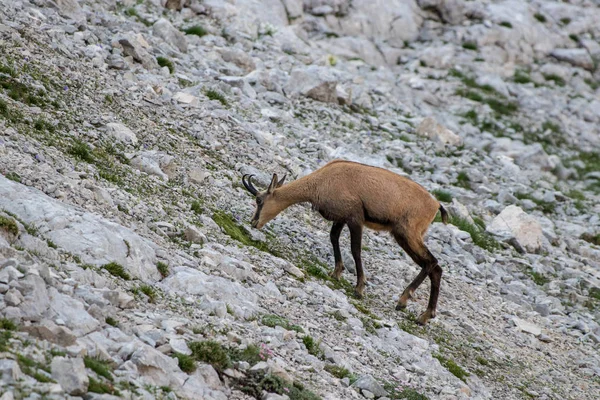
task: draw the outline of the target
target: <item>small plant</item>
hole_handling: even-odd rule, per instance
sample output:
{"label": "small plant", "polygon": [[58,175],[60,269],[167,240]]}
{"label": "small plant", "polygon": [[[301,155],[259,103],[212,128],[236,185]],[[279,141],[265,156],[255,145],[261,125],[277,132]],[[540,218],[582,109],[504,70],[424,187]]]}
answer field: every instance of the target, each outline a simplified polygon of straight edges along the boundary
{"label": "small plant", "polygon": [[497,250],[500,246],[498,242],[489,234],[479,226],[475,225],[471,223],[467,220],[463,218],[457,217],[450,217],[449,222],[457,227],[461,230],[469,233],[474,243],[478,246],[489,251]]}
{"label": "small plant", "polygon": [[187,28],[183,30],[185,34],[190,35],[195,35],[201,37],[207,35],[208,33],[205,28],[200,25],[194,25],[194,26]]}
{"label": "small plant", "polygon": [[544,78],[548,81],[553,81],[557,86],[564,87],[566,83],[564,79],[560,76],[555,74],[544,74]]}
{"label": "small plant", "polygon": [[110,325],[114,327],[116,327],[118,325],[118,321],[112,317],[108,316],[110,317],[106,317],[105,322]]}
{"label": "small plant", "polygon": [[213,89],[210,89],[206,90],[205,95],[211,100],[216,100],[220,102],[223,106],[227,106],[229,104],[224,96],[224,95],[217,91]]}
{"label": "small plant", "polygon": [[458,378],[466,382],[466,378],[471,375],[463,369],[451,359],[447,359],[439,354],[434,354],[433,357],[437,359],[441,365],[448,369],[448,371],[454,375]]}
{"label": "small plant", "polygon": [[322,352],[319,346],[318,342],[315,341],[311,336],[307,335],[305,335],[302,339],[302,341],[306,347],[308,352],[312,355],[319,358],[322,356]]}
{"label": "small plant", "polygon": [[577,43],[579,42],[579,39],[578,35],[574,34],[569,34],[569,38],[573,41]]}
{"label": "small plant", "polygon": [[547,21],[546,17],[540,13],[535,13],[534,16],[539,22],[544,23]]}
{"label": "small plant", "polygon": [[86,143],[79,140],[76,140],[74,144],[69,148],[68,153],[83,161],[90,163],[94,162],[94,160],[90,146]]}
{"label": "small plant", "polygon": [[269,314],[263,316],[261,320],[262,324],[269,327],[281,326],[285,329],[289,330],[293,330],[297,332],[303,332],[303,330],[300,326],[291,324],[284,318],[273,314]]}
{"label": "small plant", "polygon": [[120,396],[120,392],[110,384],[102,382],[96,381],[93,377],[89,377],[88,393],[89,392],[104,394],[110,394]]}
{"label": "small plant", "polygon": [[520,84],[526,84],[531,82],[531,79],[529,73],[525,71],[517,69],[513,77],[514,82]]}
{"label": "small plant", "polygon": [[0,329],[10,331],[16,331],[18,327],[14,322],[8,319],[4,318],[3,318],[1,319],[0,320]]}
{"label": "small plant", "polygon": [[21,183],[21,179],[20,175],[15,172],[10,172],[5,175],[5,177],[8,179],[16,182]]}
{"label": "small plant", "polygon": [[46,242],[49,247],[55,249],[59,248],[58,247],[54,242],[49,239],[47,239]]}
{"label": "small plant", "polygon": [[157,268],[157,269],[163,278],[167,277],[169,274],[169,268],[167,264],[163,262],[158,262],[156,266]]}
{"label": "small plant", "polygon": [[173,74],[175,70],[175,68],[173,62],[167,58],[162,56],[159,56],[155,59],[157,59],[157,63],[158,63],[160,67],[166,67],[168,68],[170,73]]}
{"label": "small plant", "polygon": [[149,298],[149,302],[154,303],[156,299],[157,295],[156,291],[152,286],[144,284],[139,287],[139,291],[144,294]]}
{"label": "small plant", "polygon": [[570,24],[571,20],[571,18],[565,17],[560,19],[561,24],[566,25]]}
{"label": "small plant", "polygon": [[98,358],[93,358],[85,355],[84,360],[85,367],[90,369],[95,372],[99,376],[101,376],[112,382],[114,379],[111,373],[112,368],[110,366],[107,362]]}
{"label": "small plant", "polygon": [[253,365],[261,361],[265,361],[273,356],[273,352],[264,343],[260,343],[260,347],[250,343],[247,347],[242,350],[236,349],[228,349],[228,353],[230,360],[236,362],[243,361]]}
{"label": "small plant", "polygon": [[583,233],[580,237],[583,240],[590,243],[600,246],[600,233],[596,234]]}
{"label": "small plant", "polygon": [[11,218],[0,216],[0,227],[9,233],[15,236],[18,236],[19,232],[19,230],[15,220]]}
{"label": "small plant", "polygon": [[223,371],[231,365],[231,361],[225,348],[219,343],[214,341],[208,340],[209,341],[197,342],[192,342],[188,344],[188,346],[192,352],[192,356],[195,360],[211,364],[217,371]]}
{"label": "small plant", "polygon": [[478,47],[476,43],[474,42],[464,42],[462,45],[463,48],[469,50],[474,50],[474,51],[478,49]]}
{"label": "small plant", "polygon": [[462,171],[457,175],[456,182],[457,180],[457,186],[459,186],[465,188],[470,189],[471,187],[470,179],[466,172]]}
{"label": "small plant", "polygon": [[345,368],[332,364],[328,364],[326,365],[325,365],[324,369],[332,375],[340,379],[342,379],[346,377],[350,377],[352,374]]}
{"label": "small plant", "polygon": [[511,28],[513,27],[511,23],[507,21],[501,21],[499,25],[504,27]]}
{"label": "small plant", "polygon": [[194,200],[191,205],[191,210],[195,213],[199,215],[203,213],[204,211],[204,206],[202,202],[197,200]]}
{"label": "small plant", "polygon": [[438,189],[436,189],[432,191],[432,193],[439,201],[446,202],[452,202],[452,196],[449,192]]}
{"label": "small plant", "polygon": [[196,364],[193,357],[191,356],[180,353],[174,353],[174,357],[177,358],[179,367],[183,372],[190,373],[194,372],[196,369]]}
{"label": "small plant", "polygon": [[111,262],[102,266],[102,268],[107,270],[108,272],[114,276],[119,277],[125,280],[129,280],[132,278],[131,277],[125,270],[121,265],[115,262]]}

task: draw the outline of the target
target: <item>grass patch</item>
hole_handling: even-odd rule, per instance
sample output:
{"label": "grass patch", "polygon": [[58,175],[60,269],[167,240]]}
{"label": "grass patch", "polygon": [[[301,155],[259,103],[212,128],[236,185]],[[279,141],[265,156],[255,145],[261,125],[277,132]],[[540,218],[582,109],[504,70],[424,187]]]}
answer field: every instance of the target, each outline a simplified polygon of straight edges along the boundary
{"label": "grass patch", "polygon": [[513,79],[514,82],[520,84],[526,84],[532,82],[531,78],[528,72],[523,70],[516,70]]}
{"label": "grass patch", "polygon": [[539,13],[535,13],[534,15],[535,19],[542,23],[545,23],[547,20],[545,16],[543,14]]}
{"label": "grass patch", "polygon": [[21,183],[21,179],[20,175],[15,172],[9,172],[4,176],[8,179],[14,181],[18,183]]}
{"label": "grass patch", "polygon": [[557,86],[564,87],[566,83],[564,79],[560,76],[555,74],[543,74],[544,78],[548,81],[550,81],[554,82]]}
{"label": "grass patch", "polygon": [[166,67],[168,68],[170,73],[173,74],[175,70],[175,68],[173,62],[169,59],[165,57],[161,56],[158,56],[156,59],[160,67]]}
{"label": "grass patch", "polygon": [[191,356],[180,353],[174,353],[174,357],[177,358],[179,367],[183,372],[190,373],[194,372],[196,369],[196,364],[193,357]]}
{"label": "grass patch", "polygon": [[11,218],[0,216],[0,227],[9,233],[15,236],[18,236],[19,232],[19,230],[15,220]]}
{"label": "grass patch", "polygon": [[194,200],[191,205],[191,210],[195,213],[199,215],[203,213],[204,211],[204,203],[198,200]]}
{"label": "grass patch", "polygon": [[268,314],[263,316],[261,320],[262,324],[266,326],[274,328],[276,326],[280,326],[287,330],[292,330],[298,332],[304,332],[300,326],[296,325],[290,324],[288,320],[284,318],[277,315],[272,314]]}
{"label": "grass patch", "polygon": [[316,357],[320,358],[324,355],[319,347],[319,343],[314,340],[315,339],[308,335],[305,335],[302,339],[302,341],[306,347],[308,352],[312,355]]}
{"label": "grass patch", "polygon": [[432,190],[432,194],[440,201],[445,202],[452,202],[452,196],[449,192],[438,189]]}
{"label": "grass patch", "polygon": [[144,285],[139,286],[138,290],[149,298],[149,302],[154,303],[155,303],[157,297],[157,293],[155,289],[152,286],[144,284]]}
{"label": "grass patch", "polygon": [[109,394],[117,396],[121,396],[118,390],[114,388],[111,384],[103,382],[97,381],[92,377],[89,377],[89,381],[88,392],[103,394]]}
{"label": "grass patch", "polygon": [[188,35],[195,35],[201,37],[207,35],[208,33],[206,29],[200,25],[195,25],[184,29],[183,32]]}
{"label": "grass patch", "polygon": [[277,376],[271,375],[266,375],[262,372],[256,371],[251,371],[243,378],[234,380],[235,386],[241,391],[248,395],[258,399],[262,398],[264,392],[275,393],[281,395],[285,395],[291,400],[321,400],[321,398],[312,392],[306,389],[303,385],[298,382],[290,383]]}
{"label": "grass patch", "polygon": [[105,361],[98,358],[93,358],[85,355],[84,360],[85,367],[90,369],[95,372],[99,376],[101,376],[112,382],[114,379],[111,373],[112,369],[109,364]]}
{"label": "grass patch", "polygon": [[504,27],[511,28],[513,27],[511,23],[507,21],[501,21],[499,25]]}
{"label": "grass patch", "polygon": [[118,325],[118,321],[112,317],[108,316],[110,317],[106,317],[105,322],[110,325],[114,327],[116,327]]}
{"label": "grass patch", "polygon": [[574,34],[569,34],[569,38],[573,41],[577,43],[579,42],[579,39],[578,35]]}
{"label": "grass patch", "polygon": [[461,230],[466,232],[470,234],[473,241],[476,245],[491,252],[500,248],[500,245],[492,236],[479,226],[471,223],[467,220],[463,218],[451,216],[450,215],[449,222],[457,227]]}
{"label": "grass patch", "polygon": [[476,51],[478,48],[477,44],[474,42],[464,42],[462,45],[462,46],[464,49]]}
{"label": "grass patch", "polygon": [[163,278],[167,277],[169,274],[169,268],[167,264],[163,262],[158,262],[156,265],[157,269]]}
{"label": "grass patch", "polygon": [[131,277],[125,270],[121,265],[115,262],[111,262],[102,266],[103,269],[107,270],[110,274],[114,276],[119,277],[125,280],[129,280],[132,278]]}
{"label": "grass patch", "polygon": [[434,354],[433,357],[437,359],[441,365],[448,369],[448,371],[466,383],[466,378],[471,375],[463,369],[451,359],[448,359],[439,354]]}
{"label": "grass patch", "polygon": [[260,348],[257,346],[252,344],[248,344],[245,348],[241,350],[237,349],[228,349],[228,353],[230,360],[237,362],[242,361],[246,362],[252,365],[265,360],[269,358],[271,354],[264,344]]}
{"label": "grass patch", "polygon": [[538,272],[532,270],[528,270],[527,273],[529,275],[536,285],[541,286],[545,285],[545,284],[550,282],[551,280],[544,275]]}
{"label": "grass patch", "polygon": [[192,342],[188,344],[188,346],[192,352],[192,356],[195,360],[211,364],[216,370],[221,372],[231,366],[231,361],[225,348],[220,343],[209,340],[208,341],[198,342]]}
{"label": "grass patch", "polygon": [[80,140],[76,140],[72,146],[68,150],[68,154],[69,154],[81,160],[89,163],[93,163],[94,159],[92,155],[92,150],[88,144]]}
{"label": "grass patch", "polygon": [[325,365],[324,369],[332,375],[340,379],[346,378],[346,377],[350,378],[352,375],[347,369],[333,364],[328,364],[326,365]]}
{"label": "grass patch", "polygon": [[457,175],[456,181],[456,185],[467,189],[471,189],[471,184],[470,179],[466,172],[462,171]]}
{"label": "grass patch", "polygon": [[3,319],[0,319],[0,329],[8,331],[16,331],[18,327],[17,324],[10,320],[5,318],[1,318]]}
{"label": "grass patch", "polygon": [[228,103],[224,95],[218,91],[213,89],[209,89],[205,91],[205,95],[211,100],[216,100],[220,102],[223,106],[227,106],[229,104]]}
{"label": "grass patch", "polygon": [[238,241],[247,246],[252,246],[262,251],[268,252],[276,255],[273,250],[270,249],[266,243],[252,239],[246,229],[237,223],[232,216],[222,211],[218,210],[213,214],[212,219],[222,228],[225,233],[233,239]]}
{"label": "grass patch", "polygon": [[480,356],[477,356],[476,359],[476,361],[480,364],[484,366],[488,366],[490,364],[488,360]]}

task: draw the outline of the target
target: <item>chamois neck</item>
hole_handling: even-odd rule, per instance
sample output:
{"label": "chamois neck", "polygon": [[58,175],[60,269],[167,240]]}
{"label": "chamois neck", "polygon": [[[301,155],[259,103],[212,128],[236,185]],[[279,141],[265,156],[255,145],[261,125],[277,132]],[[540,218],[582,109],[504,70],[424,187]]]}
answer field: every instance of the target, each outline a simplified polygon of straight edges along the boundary
{"label": "chamois neck", "polygon": [[275,190],[275,194],[284,208],[286,208],[294,204],[305,202],[309,202],[312,200],[311,179],[310,175],[309,175],[289,183]]}

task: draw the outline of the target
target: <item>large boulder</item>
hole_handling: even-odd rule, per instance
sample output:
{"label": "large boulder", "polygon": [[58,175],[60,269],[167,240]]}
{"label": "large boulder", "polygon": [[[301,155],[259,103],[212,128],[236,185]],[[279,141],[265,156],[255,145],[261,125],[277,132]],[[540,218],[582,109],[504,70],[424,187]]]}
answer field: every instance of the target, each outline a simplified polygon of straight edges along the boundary
{"label": "large boulder", "polygon": [[334,103],[338,103],[338,96],[337,87],[339,80],[330,68],[315,66],[314,65],[307,68],[297,68],[292,71],[290,78],[285,87],[285,91],[288,96],[292,98],[302,95],[318,101]]}
{"label": "large boulder", "polygon": [[[61,202],[50,197],[38,190],[12,181],[0,175],[0,208],[15,215],[22,221],[37,228],[41,235],[66,251],[81,258],[83,263],[99,266],[113,261],[122,265],[129,274],[142,280],[159,279],[160,275],[155,266],[156,262],[155,244],[144,238],[127,228],[79,208]],[[35,292],[30,299],[36,307],[47,307],[48,301],[38,297],[41,292]],[[40,277],[38,284],[43,287],[43,282]]]}
{"label": "large boulder", "polygon": [[446,145],[458,146],[462,143],[461,137],[437,122],[433,117],[426,117],[420,124],[417,129],[417,134],[428,138],[435,142],[439,147],[443,147]]}
{"label": "large boulder", "polygon": [[533,253],[538,253],[542,248],[544,244],[544,238],[541,225],[536,218],[527,214],[519,207],[514,205],[510,205],[503,210],[499,215],[494,218],[490,225],[487,226],[486,230],[494,235],[499,236],[506,241],[511,242],[517,250]]}
{"label": "large boulder", "polygon": [[184,34],[172,25],[166,18],[161,18],[153,24],[153,35],[162,38],[164,41],[178,49],[182,52],[186,53],[188,48],[186,39]]}
{"label": "large boulder", "polygon": [[79,358],[70,359],[63,357],[56,357],[52,360],[51,367],[52,375],[53,379],[57,381],[66,393],[74,396],[78,396],[87,393],[89,383],[89,379],[87,375],[83,359]]}

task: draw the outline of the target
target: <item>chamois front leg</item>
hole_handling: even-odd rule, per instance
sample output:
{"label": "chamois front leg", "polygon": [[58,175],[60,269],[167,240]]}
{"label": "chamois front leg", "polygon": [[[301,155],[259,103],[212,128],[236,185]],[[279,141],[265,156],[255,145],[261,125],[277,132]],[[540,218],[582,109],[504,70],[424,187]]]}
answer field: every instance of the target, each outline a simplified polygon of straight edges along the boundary
{"label": "chamois front leg", "polygon": [[334,258],[335,262],[335,266],[334,271],[329,275],[335,279],[339,279],[342,273],[344,268],[340,250],[339,241],[340,235],[345,223],[334,222],[330,233],[330,238],[333,248]]}
{"label": "chamois front leg", "polygon": [[355,293],[356,297],[360,299],[363,298],[365,286],[366,282],[362,265],[361,254],[362,230],[362,226],[357,224],[348,224],[350,232],[351,240],[351,250],[355,263],[357,275],[357,284],[355,289]]}

